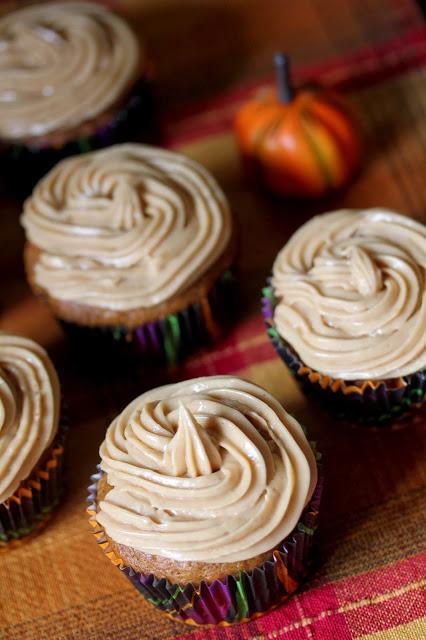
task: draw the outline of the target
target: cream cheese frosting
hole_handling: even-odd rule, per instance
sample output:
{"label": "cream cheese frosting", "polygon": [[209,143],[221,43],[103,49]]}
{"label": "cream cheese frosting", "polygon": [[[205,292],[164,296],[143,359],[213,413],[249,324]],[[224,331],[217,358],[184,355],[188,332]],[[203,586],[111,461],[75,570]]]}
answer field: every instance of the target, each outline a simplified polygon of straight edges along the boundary
{"label": "cream cheese frosting", "polygon": [[314,455],[298,422],[267,392],[256,385],[231,376],[200,378],[161,387],[143,394],[128,405],[109,427],[100,450],[101,466],[112,488],[99,504],[97,520],[113,540],[147,553],[179,560],[212,563],[241,561],[274,549],[295,527],[316,486],[317,473]]}
{"label": "cream cheese frosting", "polygon": [[58,378],[55,369],[43,348],[29,339],[6,333],[0,331],[0,504],[8,499],[32,471],[57,434],[60,405],[60,391]]}
{"label": "cream cheese frosting", "polygon": [[376,208],[367,210],[342,210],[317,216],[299,228],[279,253],[274,263],[272,283],[277,300],[274,319],[278,333],[298,354],[307,366],[329,376],[348,380],[389,379],[411,374],[426,367],[426,227],[419,222],[389,210]]}
{"label": "cream cheese frosting", "polygon": [[212,176],[199,164],[180,154],[138,144],[127,144],[67,159],[58,164],[37,186],[25,205],[22,219],[29,241],[42,251],[35,267],[35,282],[55,298],[108,309],[123,310],[152,307],[169,299],[195,282],[220,258],[230,241],[232,227],[230,211],[224,194]]}
{"label": "cream cheese frosting", "polygon": [[12,141],[44,135],[57,130],[70,128],[95,117],[119,101],[131,82],[136,79],[140,58],[139,46],[134,34],[122,19],[97,4],[78,3],[37,4],[6,15],[0,21],[0,138]]}

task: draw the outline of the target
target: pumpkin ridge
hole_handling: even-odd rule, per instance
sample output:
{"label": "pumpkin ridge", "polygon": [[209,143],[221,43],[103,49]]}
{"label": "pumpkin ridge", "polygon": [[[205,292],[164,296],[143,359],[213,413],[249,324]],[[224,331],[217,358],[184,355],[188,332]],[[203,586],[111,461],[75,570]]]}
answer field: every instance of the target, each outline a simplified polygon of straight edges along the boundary
{"label": "pumpkin ridge", "polygon": [[275,133],[276,129],[280,126],[284,118],[280,115],[274,119],[264,127],[257,132],[254,138],[253,145],[254,143],[254,148],[257,152],[262,141],[272,134]]}
{"label": "pumpkin ridge", "polygon": [[325,159],[321,152],[319,145],[315,142],[314,138],[310,133],[306,124],[304,120],[302,116],[300,119],[300,124],[309,145],[317,162],[322,175],[328,188],[333,186],[332,176]]}
{"label": "pumpkin ridge", "polygon": [[[346,154],[351,155],[351,149],[349,144],[348,146],[348,140],[345,140],[340,128],[336,126],[321,113],[316,111],[317,105],[313,105],[311,112],[309,114],[309,118],[321,124],[322,127],[335,139],[337,146],[343,157],[346,157]],[[322,101],[319,106],[324,105],[325,109],[329,106]],[[342,120],[348,119],[346,115],[342,114]]]}
{"label": "pumpkin ridge", "polygon": [[[333,125],[320,115],[312,111],[310,112],[308,117],[313,121],[321,125],[322,128],[328,133],[330,138],[333,139],[340,156],[341,157],[345,157],[350,156],[350,150],[338,131],[333,127]],[[326,168],[331,181],[328,185],[333,186],[331,179],[331,175],[327,168]]]}

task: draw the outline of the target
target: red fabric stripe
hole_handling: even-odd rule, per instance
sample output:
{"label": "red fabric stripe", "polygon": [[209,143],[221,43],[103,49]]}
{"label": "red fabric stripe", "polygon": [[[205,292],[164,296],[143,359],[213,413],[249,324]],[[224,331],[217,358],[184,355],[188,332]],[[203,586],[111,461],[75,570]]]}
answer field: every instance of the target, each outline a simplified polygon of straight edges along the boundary
{"label": "red fabric stripe", "polygon": [[340,602],[344,602],[350,600],[358,600],[364,598],[370,598],[386,591],[398,589],[409,583],[426,578],[426,553],[424,553],[398,562],[393,565],[389,565],[369,573],[348,578],[340,582],[335,583],[335,590]]}
{"label": "red fabric stripe", "polygon": [[264,325],[263,320],[259,310],[259,315],[252,318],[235,328],[227,338],[213,349],[205,352],[183,364],[175,374],[175,378],[183,378],[234,373],[238,372],[253,364],[268,361],[277,357],[268,337]]}
{"label": "red fabric stripe", "polygon": [[409,623],[425,615],[426,587],[408,591],[408,592],[387,601],[371,604],[360,610],[349,611],[345,613],[345,618],[351,630],[353,639],[366,634],[373,633]]}

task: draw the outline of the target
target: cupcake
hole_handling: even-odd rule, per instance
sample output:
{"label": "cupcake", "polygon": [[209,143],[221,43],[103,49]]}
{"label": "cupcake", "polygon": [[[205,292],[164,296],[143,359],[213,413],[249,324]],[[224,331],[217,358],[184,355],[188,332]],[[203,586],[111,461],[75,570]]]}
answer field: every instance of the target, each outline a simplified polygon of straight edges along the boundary
{"label": "cupcake", "polygon": [[110,560],[119,567],[147,600],[174,618],[192,624],[228,624],[253,618],[282,602],[298,588],[308,569],[318,512],[320,493],[315,456],[300,426],[268,392],[253,384],[231,376],[199,378],[154,389],[136,398],[110,425],[100,449],[101,462],[89,488],[90,520],[100,547]]}
{"label": "cupcake", "polygon": [[13,546],[19,539],[32,533],[45,524],[59,499],[62,489],[63,444],[65,427],[60,416],[60,389],[57,374],[45,351],[39,345],[28,339],[0,331],[0,548]]}
{"label": "cupcake", "polygon": [[0,155],[4,177],[24,186],[32,185],[61,158],[127,140],[132,137],[132,131],[148,118],[151,108],[147,84],[147,66],[145,57],[133,32],[121,18],[97,4],[68,2],[55,4],[36,4],[5,15],[0,20]]}
{"label": "cupcake", "polygon": [[417,221],[388,210],[376,208],[367,210],[342,210],[315,217],[298,229],[279,253],[274,263],[272,278],[264,291],[263,308],[269,335],[279,354],[306,391],[337,416],[348,422],[376,426],[395,425],[408,416],[424,401],[426,385],[426,227]]}
{"label": "cupcake", "polygon": [[113,353],[141,356],[147,363],[152,361],[174,363],[194,348],[218,336],[232,303],[231,289],[234,246],[231,214],[225,196],[212,176],[197,163],[179,154],[144,145],[128,144],[66,159],[57,165],[36,187],[24,207],[23,222],[28,240],[25,251],[25,265],[30,284],[35,292],[43,297],[56,315],[85,347],[98,346],[109,356]]}

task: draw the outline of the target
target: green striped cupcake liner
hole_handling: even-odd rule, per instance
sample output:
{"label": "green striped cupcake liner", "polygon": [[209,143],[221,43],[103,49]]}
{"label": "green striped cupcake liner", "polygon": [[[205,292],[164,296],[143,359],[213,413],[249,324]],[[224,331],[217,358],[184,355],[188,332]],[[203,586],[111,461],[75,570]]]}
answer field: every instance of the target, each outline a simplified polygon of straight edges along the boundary
{"label": "green striped cupcake liner", "polygon": [[229,269],[222,274],[208,294],[197,302],[175,313],[167,315],[153,322],[146,323],[135,328],[129,329],[121,325],[106,327],[84,327],[74,323],[62,322],[64,327],[77,347],[82,347],[84,354],[87,350],[100,352],[107,359],[137,360],[146,365],[174,366],[199,348],[211,344],[218,339],[234,316],[236,284],[233,270]]}

